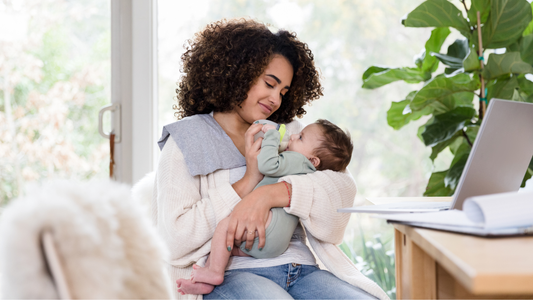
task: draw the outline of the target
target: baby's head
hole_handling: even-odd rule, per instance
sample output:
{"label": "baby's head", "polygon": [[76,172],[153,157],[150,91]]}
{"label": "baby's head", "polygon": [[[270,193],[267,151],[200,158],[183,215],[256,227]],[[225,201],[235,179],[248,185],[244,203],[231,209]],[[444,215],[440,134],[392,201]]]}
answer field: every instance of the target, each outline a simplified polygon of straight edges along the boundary
{"label": "baby's head", "polygon": [[290,141],[286,151],[294,151],[305,155],[311,162],[317,170],[325,170],[342,171],[346,169],[351,159],[353,149],[353,145],[349,133],[346,133],[336,125],[326,120],[321,119],[307,126],[298,134],[291,135]]}

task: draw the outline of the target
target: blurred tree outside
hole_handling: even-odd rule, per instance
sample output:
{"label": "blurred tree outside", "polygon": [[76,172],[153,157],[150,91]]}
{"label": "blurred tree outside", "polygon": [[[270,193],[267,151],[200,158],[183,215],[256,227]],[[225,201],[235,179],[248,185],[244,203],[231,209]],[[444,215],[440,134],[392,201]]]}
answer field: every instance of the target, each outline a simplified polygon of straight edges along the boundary
{"label": "blurred tree outside", "polygon": [[26,183],[51,178],[76,178],[107,177],[109,157],[108,142],[99,136],[97,128],[98,110],[110,101],[110,4],[109,0],[91,0],[75,1],[55,0],[35,1],[27,0],[15,1],[1,0],[0,8],[0,207],[21,194]]}

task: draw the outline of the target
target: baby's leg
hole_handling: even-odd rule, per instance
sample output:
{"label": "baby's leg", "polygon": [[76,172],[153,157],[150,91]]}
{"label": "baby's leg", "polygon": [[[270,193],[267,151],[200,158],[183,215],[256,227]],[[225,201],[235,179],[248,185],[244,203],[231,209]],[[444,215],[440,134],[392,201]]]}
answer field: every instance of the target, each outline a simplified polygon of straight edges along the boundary
{"label": "baby's leg", "polygon": [[195,283],[190,280],[184,279],[178,279],[176,282],[178,290],[178,291],[181,295],[188,294],[193,294],[197,295],[204,294],[209,294],[214,289],[214,285],[203,283],[197,282]]}
{"label": "baby's leg", "polygon": [[223,282],[224,274],[231,252],[227,250],[226,239],[227,230],[229,219],[226,218],[220,221],[215,230],[211,243],[211,252],[208,259],[208,263],[206,263],[206,267],[200,267],[196,265],[193,265],[193,269],[191,280],[193,282],[205,283],[213,285],[218,285]]}

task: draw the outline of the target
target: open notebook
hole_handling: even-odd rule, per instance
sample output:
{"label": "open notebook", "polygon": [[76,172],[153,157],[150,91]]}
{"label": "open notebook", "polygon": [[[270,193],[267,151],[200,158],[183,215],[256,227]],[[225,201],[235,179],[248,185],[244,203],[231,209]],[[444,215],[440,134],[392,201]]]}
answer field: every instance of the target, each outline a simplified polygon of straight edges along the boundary
{"label": "open notebook", "polygon": [[509,192],[517,192],[533,155],[533,103],[527,103],[496,99],[492,99],[490,103],[459,182],[452,203],[446,202],[421,202],[399,203],[353,207],[339,209],[338,212],[356,213],[360,212],[377,213],[426,212],[453,209],[461,210],[467,197]]}
{"label": "open notebook", "polygon": [[464,203],[463,210],[452,210],[419,214],[386,214],[374,215],[375,218],[387,219],[389,222],[405,224],[411,226],[443,230],[481,236],[491,236],[514,235],[533,234],[533,220],[532,216],[533,208],[533,192],[529,191],[528,192],[518,193],[514,192],[470,197]]}

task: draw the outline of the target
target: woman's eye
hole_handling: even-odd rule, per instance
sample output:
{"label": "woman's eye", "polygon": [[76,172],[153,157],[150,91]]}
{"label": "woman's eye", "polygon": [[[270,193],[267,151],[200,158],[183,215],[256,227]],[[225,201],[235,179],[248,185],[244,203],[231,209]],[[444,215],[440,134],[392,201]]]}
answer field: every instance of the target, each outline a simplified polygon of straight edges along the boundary
{"label": "woman's eye", "polygon": [[268,87],[273,88],[273,86],[267,82],[265,82]]}

